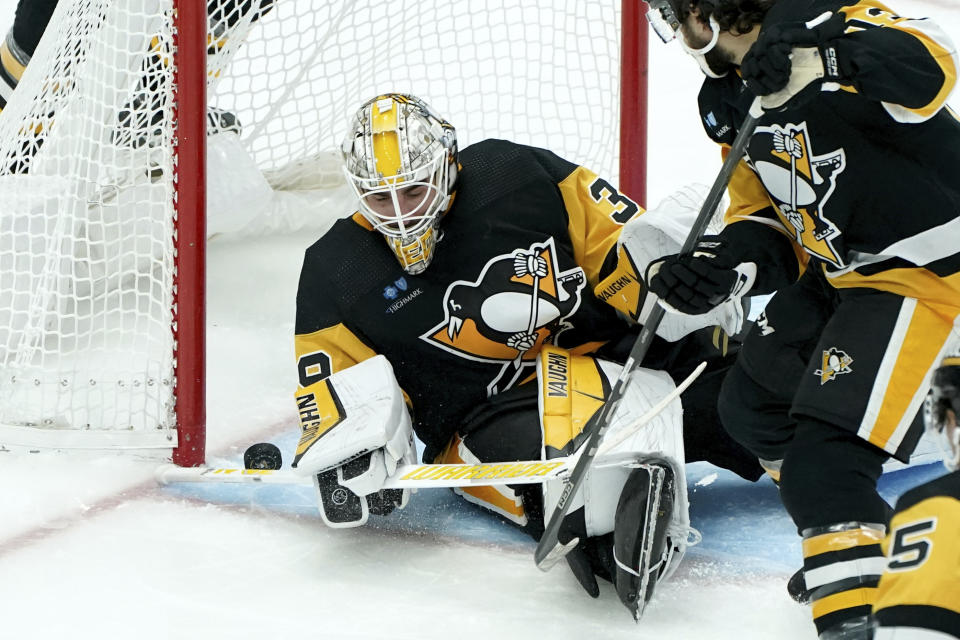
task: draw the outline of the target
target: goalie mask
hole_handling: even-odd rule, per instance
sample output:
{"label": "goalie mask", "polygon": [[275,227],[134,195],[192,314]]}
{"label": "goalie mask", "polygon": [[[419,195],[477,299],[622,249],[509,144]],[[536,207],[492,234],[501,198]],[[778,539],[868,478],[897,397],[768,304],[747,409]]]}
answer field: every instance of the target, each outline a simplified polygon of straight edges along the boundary
{"label": "goalie mask", "polygon": [[384,94],[364,103],[356,113],[342,147],[345,174],[359,199],[360,213],[380,232],[406,272],[412,274],[422,273],[432,261],[438,236],[438,221],[450,206],[457,174],[457,146],[455,129],[431,110],[427,104],[414,96],[401,94]]}
{"label": "goalie mask", "polygon": [[960,355],[944,359],[941,367],[936,370],[933,378],[931,391],[927,398],[927,404],[924,416],[927,429],[939,436],[939,441],[944,449],[944,464],[950,471],[956,471],[960,466],[960,406]]}

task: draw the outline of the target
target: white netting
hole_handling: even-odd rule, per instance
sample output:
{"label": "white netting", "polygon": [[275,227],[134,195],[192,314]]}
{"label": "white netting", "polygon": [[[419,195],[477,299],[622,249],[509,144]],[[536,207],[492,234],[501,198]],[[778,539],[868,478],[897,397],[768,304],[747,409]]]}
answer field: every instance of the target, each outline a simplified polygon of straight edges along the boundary
{"label": "white netting", "polygon": [[[117,120],[143,77],[151,34],[170,32],[169,15],[159,10],[158,0],[124,0],[124,4],[92,0],[61,3],[16,93],[0,117],[0,315],[0,423],[10,426],[89,430],[116,429],[110,441],[170,446],[172,361],[171,306],[173,212],[171,174],[171,131],[160,128],[155,145],[114,144]],[[156,83],[156,104],[169,104],[171,84],[168,80]]]}
{"label": "white netting", "polygon": [[387,91],[408,92],[423,98],[459,130],[461,147],[487,137],[508,137],[516,141],[549,147],[564,156],[616,177],[619,50],[617,3],[568,0],[456,2],[341,0],[319,3],[308,0],[279,0],[252,28],[250,37],[233,58],[228,70],[214,81],[209,104],[236,113],[244,127],[243,140],[261,168],[271,174],[274,184],[288,184],[282,171],[289,163],[337,148],[348,120],[361,101]]}
{"label": "white netting", "polygon": [[[174,266],[172,0],[62,0],[17,90],[0,117],[0,421],[0,445],[24,433],[56,430],[58,445],[67,441],[64,433],[97,433],[112,444],[169,445],[174,442],[172,300]],[[618,153],[619,3],[575,0],[500,0],[485,2],[334,0],[210,0],[208,203],[210,232],[250,233],[301,228],[314,235],[353,208],[334,155],[350,115],[363,100],[393,90],[421,96],[458,128],[461,147],[491,136],[546,147],[615,179]]]}

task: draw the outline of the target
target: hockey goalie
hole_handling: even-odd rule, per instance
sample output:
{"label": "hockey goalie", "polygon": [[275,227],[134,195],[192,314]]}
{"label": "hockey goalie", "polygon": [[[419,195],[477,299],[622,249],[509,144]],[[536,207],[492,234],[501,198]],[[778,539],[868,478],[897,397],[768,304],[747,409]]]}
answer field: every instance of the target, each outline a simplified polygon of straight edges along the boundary
{"label": "hockey goalie", "polygon": [[[489,138],[459,151],[456,130],[417,96],[386,93],[363,103],[351,119],[341,148],[343,171],[357,198],[358,213],[338,221],[306,251],[298,288],[295,336],[299,386],[296,394],[302,432],[295,463],[302,473],[315,477],[325,522],[335,526],[357,525],[407,503],[406,491],[385,487],[400,464],[416,461],[412,434],[423,444],[422,462],[441,465],[558,459],[579,454],[586,422],[602,405],[655,300],[647,294],[642,274],[653,260],[677,250],[699,206],[695,198],[674,198],[669,206],[647,212],[603,178],[544,149]],[[762,474],[756,459],[726,435],[716,413],[716,396],[735,355],[734,335],[744,320],[741,299],[729,295],[712,313],[696,317],[672,312],[634,376],[607,444],[617,442],[595,465],[563,527],[562,540],[571,543],[567,561],[589,596],[599,596],[597,577],[615,582],[621,597],[638,617],[656,584],[675,567],[687,541],[687,512],[682,464],[703,459],[754,481]],[[496,484],[478,480],[457,492],[539,537],[563,484]],[[683,412],[677,404],[632,434],[630,423],[686,379],[705,360],[707,368],[684,393]]]}
{"label": "hockey goalie", "polygon": [[[639,368],[632,374],[628,390],[618,406],[606,436],[607,445],[593,463],[561,529],[561,542],[580,541],[566,559],[576,578],[592,597],[600,595],[596,576],[613,583],[621,600],[638,620],[658,583],[673,573],[685,550],[690,532],[683,461],[682,408],[676,399],[650,420],[640,425],[639,418],[675,387],[666,373]],[[378,355],[332,376],[298,398],[303,431],[293,464],[299,472],[313,477],[323,521],[332,528],[364,525],[370,514],[385,515],[407,504],[412,490],[383,488],[401,464],[415,464],[417,456],[410,413],[389,361]],[[501,440],[502,453],[496,460],[521,459],[528,441],[540,441],[538,459],[549,460],[578,455],[582,442],[581,432],[589,417],[600,408],[619,372],[621,365],[548,346],[538,356],[536,381],[524,386],[497,412],[500,432],[506,423],[515,430],[515,441]],[[498,513],[537,537],[543,528],[542,514],[553,509],[564,481],[561,477],[539,485],[481,485],[454,489],[466,499]],[[455,438],[440,459],[452,462],[480,462],[469,446],[489,436],[489,416],[477,416],[476,423],[465,429],[463,438]],[[532,426],[521,422],[530,405],[535,405],[540,420]]]}

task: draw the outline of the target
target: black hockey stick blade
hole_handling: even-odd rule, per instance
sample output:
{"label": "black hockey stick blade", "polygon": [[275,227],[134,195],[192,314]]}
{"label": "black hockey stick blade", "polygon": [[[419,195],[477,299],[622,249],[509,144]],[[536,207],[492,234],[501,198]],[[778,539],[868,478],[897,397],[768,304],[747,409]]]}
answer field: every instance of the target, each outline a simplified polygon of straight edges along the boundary
{"label": "black hockey stick blade", "polygon": [[[536,548],[534,557],[536,565],[543,571],[547,571],[568,553],[578,541],[572,540],[565,544],[559,542],[558,537],[560,527],[573,498],[581,486],[584,475],[595,457],[602,438],[609,425],[610,417],[621,399],[626,384],[633,371],[642,361],[649,349],[656,331],[665,314],[664,307],[655,304],[643,326],[606,403],[586,424],[583,431],[587,436],[583,452],[564,484],[560,497],[551,514]],[[681,253],[688,253],[694,248],[706,230],[734,171],[743,155],[762,112],[760,98],[755,98],[750,109],[681,249]]]}

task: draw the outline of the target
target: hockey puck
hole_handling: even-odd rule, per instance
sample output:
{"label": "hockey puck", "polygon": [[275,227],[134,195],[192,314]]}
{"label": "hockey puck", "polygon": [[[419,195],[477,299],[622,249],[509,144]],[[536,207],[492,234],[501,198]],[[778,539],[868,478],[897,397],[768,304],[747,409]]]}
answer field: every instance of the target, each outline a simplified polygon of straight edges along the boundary
{"label": "hockey puck", "polygon": [[269,470],[276,470],[281,468],[282,464],[282,458],[281,453],[278,447],[271,443],[257,443],[247,448],[244,454],[244,465],[245,469]]}

